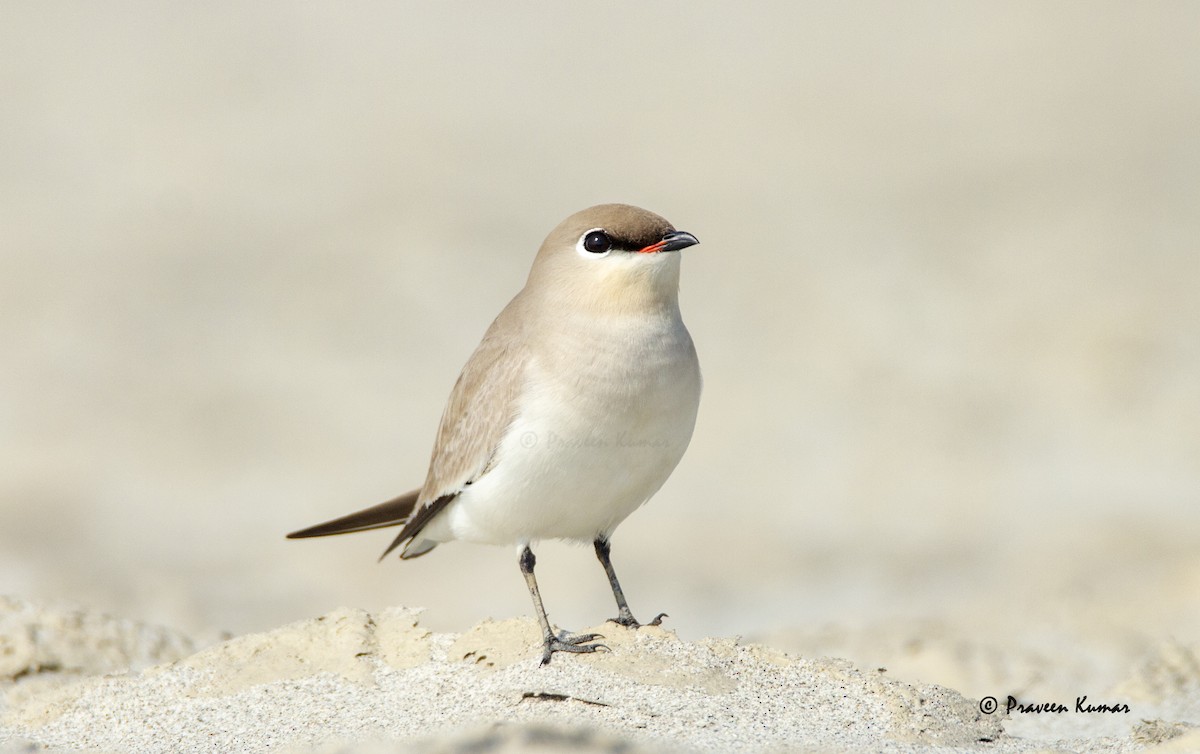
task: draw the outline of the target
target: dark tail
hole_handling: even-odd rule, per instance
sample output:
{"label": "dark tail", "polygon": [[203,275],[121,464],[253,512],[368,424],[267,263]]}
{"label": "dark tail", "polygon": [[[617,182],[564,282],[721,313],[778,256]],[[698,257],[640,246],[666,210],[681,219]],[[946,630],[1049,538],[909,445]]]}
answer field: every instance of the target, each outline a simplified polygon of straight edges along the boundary
{"label": "dark tail", "polygon": [[414,490],[391,500],[351,514],[288,534],[286,538],[295,539],[326,536],[364,531],[404,524],[411,516],[417,501],[420,490]]}

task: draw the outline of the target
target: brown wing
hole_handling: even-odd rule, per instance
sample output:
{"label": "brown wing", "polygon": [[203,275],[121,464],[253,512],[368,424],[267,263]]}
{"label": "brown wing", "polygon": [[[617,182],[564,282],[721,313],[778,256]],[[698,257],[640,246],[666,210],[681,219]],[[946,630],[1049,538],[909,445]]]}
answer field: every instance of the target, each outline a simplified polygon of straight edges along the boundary
{"label": "brown wing", "polygon": [[[514,419],[517,399],[523,383],[528,354],[524,335],[515,312],[523,304],[519,294],[497,317],[464,367],[452,391],[440,423],[427,476],[411,518],[385,552],[384,556],[406,542],[412,542],[428,522],[450,504],[464,488],[482,476],[490,467],[503,435]],[[414,557],[428,551],[431,546],[411,552],[403,552],[401,557]]]}
{"label": "brown wing", "polygon": [[414,490],[391,500],[324,523],[313,526],[288,534],[286,538],[293,539],[326,536],[370,530],[403,524],[410,517],[417,502],[420,490]]}
{"label": "brown wing", "polygon": [[[422,488],[369,508],[289,534],[288,538],[307,538],[363,531],[403,524],[402,529],[380,559],[401,545],[414,539],[428,522],[454,500],[462,489],[480,477],[489,467],[504,432],[512,422],[527,360],[527,349],[514,310],[522,305],[519,294],[495,320],[458,378],[441,420],[425,484]],[[401,557],[414,557],[432,549],[433,542],[416,550]]]}

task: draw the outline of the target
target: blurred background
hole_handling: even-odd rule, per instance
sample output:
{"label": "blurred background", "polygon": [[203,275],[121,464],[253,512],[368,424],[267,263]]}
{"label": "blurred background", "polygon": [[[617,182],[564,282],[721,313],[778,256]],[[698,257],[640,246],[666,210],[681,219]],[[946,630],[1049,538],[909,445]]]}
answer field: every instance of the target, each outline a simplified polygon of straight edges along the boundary
{"label": "blurred background", "polygon": [[[4,4],[0,51],[0,593],[77,603],[206,635],[263,630],[340,606],[425,605],[425,625],[443,631],[531,611],[513,551],[454,543],[419,561],[375,563],[392,532],[290,543],[284,533],[388,498],[421,483],[441,408],[460,368],[495,314],[521,286],[540,240],[567,214],[594,203],[623,200],[659,212],[704,242],[685,253],[682,306],[700,353],[707,386],[692,448],[662,492],[617,532],[613,557],[637,616],[666,611],[679,634],[771,637],[798,650],[895,663],[940,636],[954,666],[927,680],[969,686],[962,652],[990,659],[988,682],[1013,671],[1016,653],[1088,646],[1090,668],[1148,636],[1193,641],[1200,632],[1200,71],[1200,6],[1190,3],[657,3],[15,3]],[[615,613],[591,549],[544,543],[538,570],[553,621],[580,629]]]}

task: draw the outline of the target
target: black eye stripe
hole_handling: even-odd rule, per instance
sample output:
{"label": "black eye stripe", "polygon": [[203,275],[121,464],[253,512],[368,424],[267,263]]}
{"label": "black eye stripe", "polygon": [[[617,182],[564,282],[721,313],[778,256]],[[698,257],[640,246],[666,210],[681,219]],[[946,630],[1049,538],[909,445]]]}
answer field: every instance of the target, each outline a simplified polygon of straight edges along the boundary
{"label": "black eye stripe", "polygon": [[645,247],[620,239],[613,239],[613,249],[625,251],[637,251]]}
{"label": "black eye stripe", "polygon": [[640,243],[612,236],[602,229],[597,229],[586,233],[581,241],[582,248],[590,253],[599,254],[614,250],[632,252],[638,251],[656,242],[651,240],[644,243]]}

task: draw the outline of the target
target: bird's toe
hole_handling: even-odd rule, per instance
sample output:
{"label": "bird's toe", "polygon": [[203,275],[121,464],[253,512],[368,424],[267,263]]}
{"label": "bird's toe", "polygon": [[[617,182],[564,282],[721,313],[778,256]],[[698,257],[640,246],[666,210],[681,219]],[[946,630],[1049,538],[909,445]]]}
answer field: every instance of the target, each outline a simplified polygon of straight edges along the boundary
{"label": "bird's toe", "polygon": [[553,654],[557,652],[580,654],[593,653],[599,651],[611,651],[610,647],[601,643],[588,643],[597,638],[603,638],[603,635],[593,634],[570,635],[566,634],[560,637],[551,637],[544,642],[541,665],[545,665],[549,663]]}

